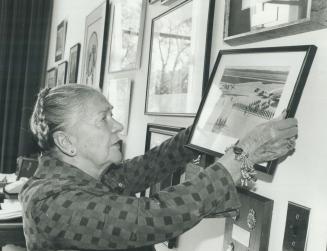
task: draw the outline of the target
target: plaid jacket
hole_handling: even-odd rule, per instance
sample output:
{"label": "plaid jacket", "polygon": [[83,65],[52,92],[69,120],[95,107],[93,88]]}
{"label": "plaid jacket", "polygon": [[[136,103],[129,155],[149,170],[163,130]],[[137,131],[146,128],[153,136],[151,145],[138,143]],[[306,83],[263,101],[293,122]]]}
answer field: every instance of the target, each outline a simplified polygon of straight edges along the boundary
{"label": "plaid jacket", "polygon": [[24,230],[28,251],[54,250],[115,250],[139,248],[161,242],[179,235],[195,225],[206,216],[238,208],[239,203],[235,187],[230,174],[218,163],[212,165],[201,172],[193,179],[159,192],[151,198],[135,198],[135,193],[142,191],[150,185],[161,180],[174,171],[185,166],[194,156],[191,151],[183,148],[190,130],[186,130],[149,151],[144,155],[125,161],[121,165],[108,168],[103,174],[101,180],[96,180],[77,168],[61,161],[47,156],[40,158],[39,166],[35,174],[24,186],[19,197],[24,210],[23,216]]}

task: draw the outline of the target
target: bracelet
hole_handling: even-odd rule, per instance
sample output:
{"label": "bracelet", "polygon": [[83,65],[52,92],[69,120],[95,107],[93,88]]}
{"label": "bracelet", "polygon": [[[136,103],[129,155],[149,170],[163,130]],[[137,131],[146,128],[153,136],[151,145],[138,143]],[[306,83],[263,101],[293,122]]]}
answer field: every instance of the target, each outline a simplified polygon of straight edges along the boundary
{"label": "bracelet", "polygon": [[237,146],[238,141],[235,144],[227,148],[225,151],[226,152],[232,149],[235,155],[235,160],[241,161],[241,166],[240,170],[241,174],[241,179],[240,179],[242,188],[243,187],[248,187],[249,183],[255,182],[257,180],[256,176],[256,172],[254,168],[254,164],[249,158],[249,154],[242,149],[241,147]]}

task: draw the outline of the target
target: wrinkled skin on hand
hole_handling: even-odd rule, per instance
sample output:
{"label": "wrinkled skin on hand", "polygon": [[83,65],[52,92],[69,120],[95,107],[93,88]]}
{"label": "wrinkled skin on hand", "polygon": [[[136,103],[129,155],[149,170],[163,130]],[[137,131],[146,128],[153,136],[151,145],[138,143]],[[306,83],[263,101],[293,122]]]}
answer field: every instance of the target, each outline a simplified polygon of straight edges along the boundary
{"label": "wrinkled skin on hand", "polygon": [[257,126],[243,137],[238,144],[245,151],[249,154],[249,159],[254,163],[260,163],[273,160],[286,155],[294,150],[295,145],[295,141],[297,137],[298,132],[297,121],[295,118],[289,118],[285,119],[286,112],[283,112],[281,116],[268,122],[261,124]]}

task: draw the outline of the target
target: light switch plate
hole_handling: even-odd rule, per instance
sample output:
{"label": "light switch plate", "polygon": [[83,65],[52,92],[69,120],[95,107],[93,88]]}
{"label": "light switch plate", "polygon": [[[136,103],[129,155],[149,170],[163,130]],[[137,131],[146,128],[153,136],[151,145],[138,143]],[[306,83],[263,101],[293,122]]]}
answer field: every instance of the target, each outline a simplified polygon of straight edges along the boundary
{"label": "light switch plate", "polygon": [[290,202],[289,201],[288,207],[283,244],[283,251],[304,251],[306,242],[308,223],[309,221],[310,209],[300,205]]}

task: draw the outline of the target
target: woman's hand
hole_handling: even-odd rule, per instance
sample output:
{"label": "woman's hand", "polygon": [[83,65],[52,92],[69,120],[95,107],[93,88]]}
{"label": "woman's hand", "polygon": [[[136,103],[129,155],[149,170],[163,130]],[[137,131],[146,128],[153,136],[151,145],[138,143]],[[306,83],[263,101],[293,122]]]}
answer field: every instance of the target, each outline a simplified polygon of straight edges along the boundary
{"label": "woman's hand", "polygon": [[295,118],[289,118],[285,119],[286,112],[283,112],[281,116],[266,123],[261,124],[257,126],[243,137],[243,138],[239,140],[238,146],[240,146],[243,150],[249,154],[249,159],[254,163],[261,163],[266,161],[270,161],[283,156],[287,154],[294,149],[295,145],[295,141],[297,137],[298,132],[297,121]]}

